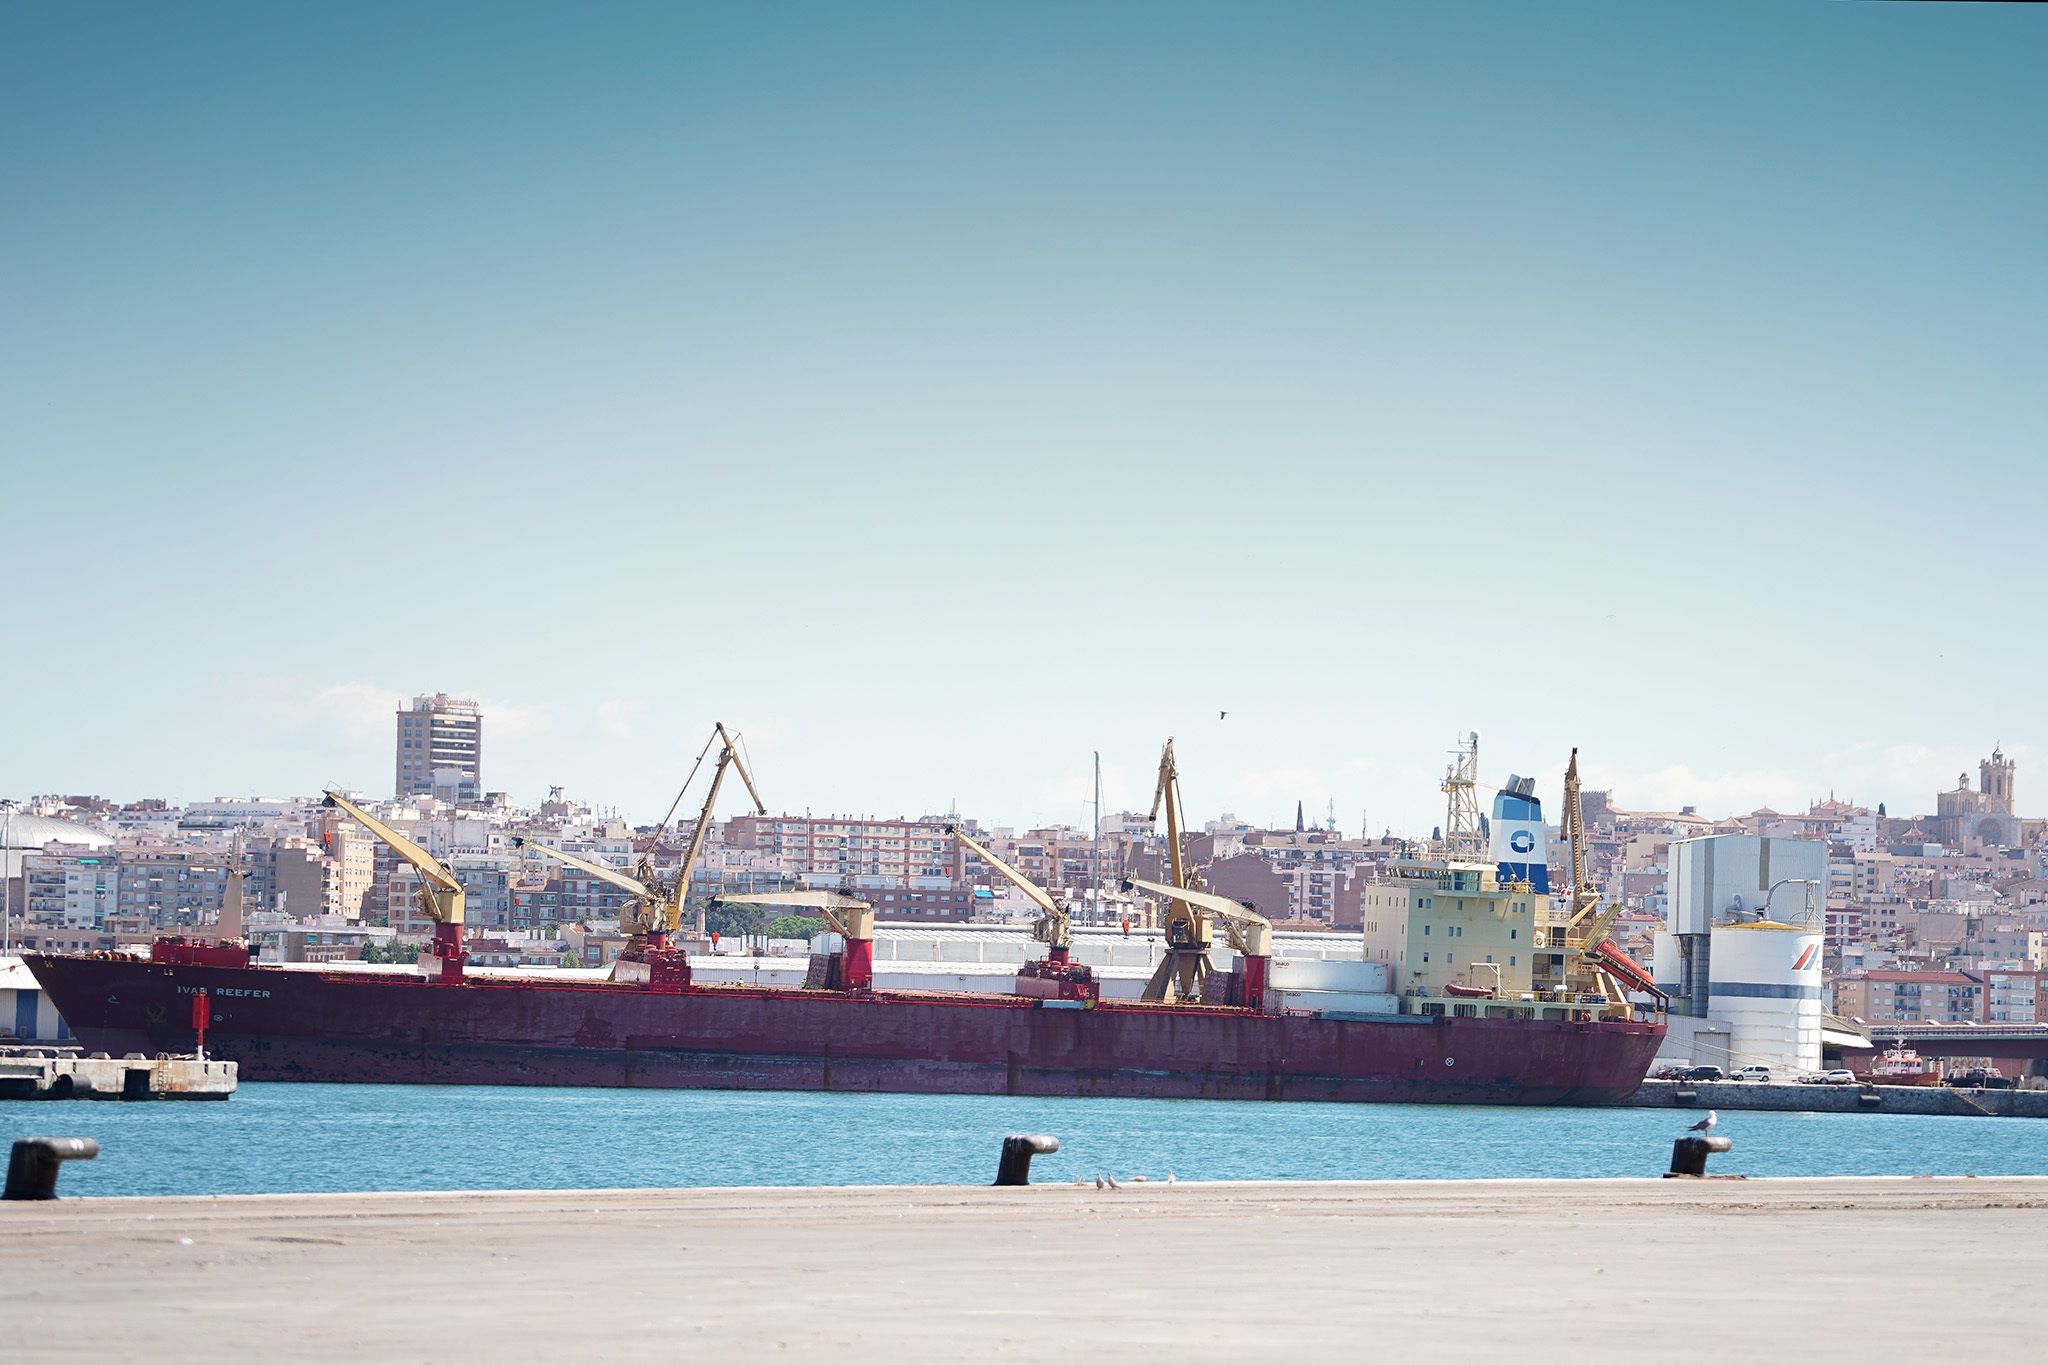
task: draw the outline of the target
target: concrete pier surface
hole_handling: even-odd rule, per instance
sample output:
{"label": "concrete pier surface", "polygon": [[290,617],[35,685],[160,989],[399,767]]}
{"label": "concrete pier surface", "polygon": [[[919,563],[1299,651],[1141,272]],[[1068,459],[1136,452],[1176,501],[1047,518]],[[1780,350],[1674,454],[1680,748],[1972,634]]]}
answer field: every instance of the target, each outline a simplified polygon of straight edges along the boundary
{"label": "concrete pier surface", "polygon": [[0,1204],[0,1359],[11,1361],[433,1361],[900,1360],[1485,1361],[1994,1361],[2039,1359],[2044,1324],[2038,1288],[2048,1277],[2048,1178],[1218,1184],[621,1191],[141,1198]]}

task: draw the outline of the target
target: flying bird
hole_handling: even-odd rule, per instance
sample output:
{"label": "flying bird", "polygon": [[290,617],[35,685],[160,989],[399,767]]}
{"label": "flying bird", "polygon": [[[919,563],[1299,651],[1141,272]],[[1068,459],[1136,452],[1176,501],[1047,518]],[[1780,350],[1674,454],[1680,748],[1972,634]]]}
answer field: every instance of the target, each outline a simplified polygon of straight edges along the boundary
{"label": "flying bird", "polygon": [[1710,1109],[1705,1118],[1690,1126],[1686,1131],[1688,1132],[1705,1134],[1711,1132],[1718,1122],[1718,1116],[1716,1111]]}
{"label": "flying bird", "polygon": [[1219,710],[1219,721],[1227,717],[1227,711],[1223,710]]}

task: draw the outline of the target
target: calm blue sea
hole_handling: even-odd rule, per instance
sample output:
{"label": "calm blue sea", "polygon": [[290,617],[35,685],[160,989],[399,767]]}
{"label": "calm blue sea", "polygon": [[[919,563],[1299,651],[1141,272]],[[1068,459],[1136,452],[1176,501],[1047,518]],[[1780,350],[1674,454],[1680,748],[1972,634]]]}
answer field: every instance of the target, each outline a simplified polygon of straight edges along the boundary
{"label": "calm blue sea", "polygon": [[[332,1191],[851,1184],[977,1184],[991,1180],[1003,1134],[1043,1131],[1061,1139],[1062,1152],[1034,1163],[1034,1179],[1067,1180],[1096,1172],[1190,1179],[1381,1179],[1646,1176],[1665,1169],[1672,1140],[1695,1115],[1667,1110],[1505,1108],[471,1087],[251,1084],[226,1103],[0,1103],[0,1140],[34,1133],[98,1138],[102,1157],[66,1168],[61,1189],[78,1196]],[[1753,1175],[2048,1174],[2048,1120],[1727,1112],[1718,1131],[1736,1144],[1712,1169]]]}

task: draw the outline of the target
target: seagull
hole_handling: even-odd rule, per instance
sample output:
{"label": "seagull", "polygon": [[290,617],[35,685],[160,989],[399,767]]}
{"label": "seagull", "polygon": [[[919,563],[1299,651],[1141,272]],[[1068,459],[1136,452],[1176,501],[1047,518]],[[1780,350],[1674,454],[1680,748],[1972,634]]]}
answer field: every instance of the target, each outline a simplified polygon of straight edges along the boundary
{"label": "seagull", "polygon": [[1107,1177],[1107,1181],[1109,1189],[1121,1189],[1120,1184],[1112,1174]]}
{"label": "seagull", "polygon": [[1685,1131],[1704,1134],[1711,1132],[1718,1122],[1718,1116],[1716,1111],[1710,1109],[1706,1117],[1692,1125]]}
{"label": "seagull", "polygon": [[1169,1184],[1174,1184],[1178,1181],[1175,1172],[1170,1169],[1167,1174],[1165,1183]]}
{"label": "seagull", "polygon": [[1098,1172],[1095,1175],[1095,1185],[1098,1190],[1105,1188],[1105,1182],[1102,1173]]}

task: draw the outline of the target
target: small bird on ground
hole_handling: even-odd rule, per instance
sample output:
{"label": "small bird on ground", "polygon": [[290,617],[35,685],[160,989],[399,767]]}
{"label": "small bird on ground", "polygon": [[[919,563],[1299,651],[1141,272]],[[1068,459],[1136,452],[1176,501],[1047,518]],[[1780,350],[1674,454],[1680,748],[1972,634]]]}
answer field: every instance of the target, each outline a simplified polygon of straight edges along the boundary
{"label": "small bird on ground", "polygon": [[1718,1116],[1716,1111],[1710,1109],[1705,1118],[1690,1126],[1686,1131],[1694,1133],[1706,1134],[1711,1132],[1718,1122]]}
{"label": "small bird on ground", "polygon": [[1122,1187],[1112,1173],[1107,1178],[1108,1187],[1112,1189],[1119,1189]]}
{"label": "small bird on ground", "polygon": [[1175,1172],[1170,1169],[1167,1174],[1165,1183],[1170,1184],[1176,1183],[1177,1179]]}
{"label": "small bird on ground", "polygon": [[1105,1181],[1102,1173],[1098,1172],[1095,1175],[1095,1186],[1099,1191],[1105,1187]]}

